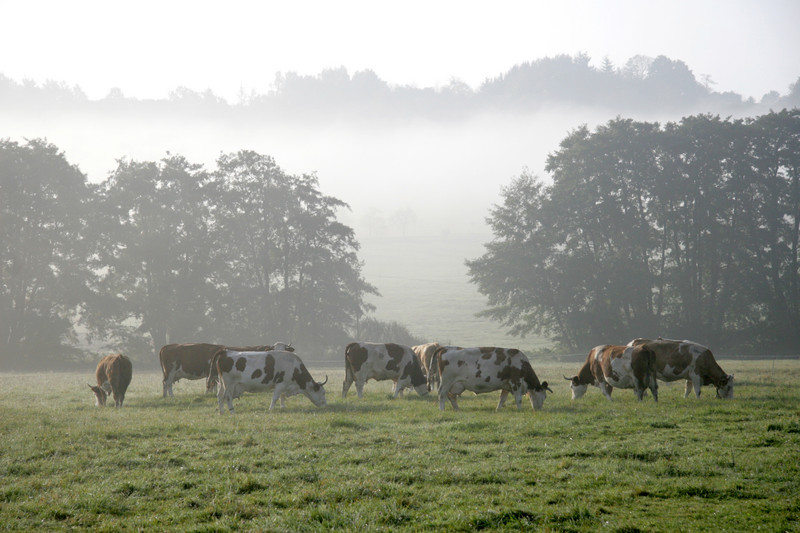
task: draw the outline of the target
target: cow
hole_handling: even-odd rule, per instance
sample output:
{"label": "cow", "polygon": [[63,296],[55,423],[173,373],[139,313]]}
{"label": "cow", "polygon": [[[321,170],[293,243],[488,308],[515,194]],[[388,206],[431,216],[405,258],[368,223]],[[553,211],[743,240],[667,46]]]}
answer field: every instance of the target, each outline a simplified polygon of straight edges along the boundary
{"label": "cow", "polygon": [[669,382],[686,379],[684,397],[688,397],[693,388],[696,396],[700,397],[702,385],[715,385],[717,398],[733,399],[734,376],[723,371],[708,348],[695,342],[687,340],[672,340],[659,337],[655,340],[643,339],[635,339],[629,342],[628,346],[638,346],[653,353],[655,358],[656,377],[662,381]]}
{"label": "cow", "polygon": [[224,349],[216,353],[213,361],[219,377],[218,405],[220,414],[224,414],[224,406],[226,402],[230,413],[234,412],[232,399],[240,397],[243,392],[273,391],[269,410],[273,409],[279,398],[299,394],[307,396],[315,406],[322,407],[326,405],[324,385],[328,382],[327,375],[323,382],[315,382],[311,375],[299,357],[293,352],[277,350],[265,351],[239,351]]}
{"label": "cow", "polygon": [[407,346],[391,343],[354,342],[347,345],[345,349],[345,379],[343,385],[342,397],[345,398],[351,385],[355,382],[357,394],[359,399],[363,398],[363,386],[369,379],[394,381],[393,397],[397,398],[402,392],[403,388],[413,388],[421,397],[428,394],[427,380],[413,350]]}
{"label": "cow", "polygon": [[[169,344],[162,347],[159,353],[159,358],[163,374],[162,385],[162,397],[173,396],[172,387],[174,383],[183,378],[191,380],[206,379],[208,393],[216,387],[216,375],[210,380],[210,363],[213,355],[219,350],[227,347],[223,345],[202,343],[189,343],[187,344]],[[273,347],[265,345],[239,348],[229,347],[239,351],[265,351]],[[287,347],[287,351],[294,351],[289,345],[280,342],[280,346]]]}
{"label": "cow", "polygon": [[591,349],[583,365],[577,374],[571,378],[564,376],[570,383],[573,400],[581,398],[585,393],[589,385],[594,385],[599,387],[606,398],[611,401],[613,388],[633,388],[636,396],[640,402],[643,398],[645,390],[649,388],[655,401],[658,401],[658,389],[655,370],[655,358],[651,353],[638,347],[613,345],[600,345]]}
{"label": "cow", "polygon": [[112,354],[104,357],[99,361],[96,370],[96,376],[97,386],[88,385],[95,395],[95,406],[105,406],[108,394],[109,392],[113,395],[116,408],[122,408],[126,392],[132,378],[132,364],[129,358],[121,354]]}
{"label": "cow", "polygon": [[[295,349],[290,343],[278,342],[273,345],[241,347],[220,346],[215,354],[221,350],[228,350],[244,352],[247,351],[283,351],[294,352]],[[217,393],[218,377],[216,367],[213,363],[213,359],[214,355],[212,355],[212,359],[209,365],[206,381],[206,393]],[[284,399],[281,397],[281,407],[284,407]]]}
{"label": "cow", "polygon": [[513,393],[517,409],[521,409],[522,396],[528,394],[533,410],[541,410],[546,396],[546,392],[552,392],[546,381],[540,382],[524,353],[517,349],[510,349],[495,347],[476,347],[456,350],[443,350],[438,353],[438,371],[440,375],[439,398],[439,407],[443,412],[448,398],[454,410],[458,410],[457,397],[467,389],[477,394],[501,390],[499,402],[496,409],[501,410],[504,405],[509,393]]}
{"label": "cow", "polygon": [[423,371],[427,378],[427,385],[429,390],[433,390],[434,385],[438,386],[438,369],[434,362],[435,360],[435,353],[442,346],[437,342],[433,342],[411,347],[417,357]]}

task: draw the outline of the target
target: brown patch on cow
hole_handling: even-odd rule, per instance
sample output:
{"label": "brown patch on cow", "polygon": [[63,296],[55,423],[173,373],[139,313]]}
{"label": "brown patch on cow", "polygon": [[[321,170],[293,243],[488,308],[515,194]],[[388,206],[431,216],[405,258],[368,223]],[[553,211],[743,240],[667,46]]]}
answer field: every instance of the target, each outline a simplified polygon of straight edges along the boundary
{"label": "brown patch on cow", "polygon": [[247,358],[245,357],[240,357],[236,360],[235,367],[239,372],[243,372],[246,367],[247,362]]}
{"label": "brown patch on cow", "polygon": [[346,360],[348,361],[354,372],[358,372],[362,366],[367,361],[368,355],[368,350],[364,347],[357,343],[351,343],[346,347],[345,354]]}
{"label": "brown patch on cow", "polygon": [[[693,358],[690,350],[690,346],[686,345],[680,345],[678,350],[674,351],[671,355],[665,362],[672,367],[674,373],[677,374],[684,372],[692,363]],[[697,368],[695,368],[696,372]]]}
{"label": "brown patch on cow", "polygon": [[539,380],[532,367],[528,361],[522,360],[521,364],[522,372],[523,379],[524,379],[529,390],[540,390],[545,387]]}
{"label": "brown patch on cow", "polygon": [[228,356],[226,352],[222,352],[217,360],[217,368],[220,373],[227,373],[231,371],[234,363],[232,358]]}
{"label": "brown patch on cow", "polygon": [[465,365],[466,363],[465,361],[461,360],[460,359],[457,363],[457,366],[460,367]]}
{"label": "brown patch on cow", "polygon": [[256,369],[252,374],[250,379],[253,380],[255,380],[259,378],[262,374],[262,373],[261,369]]}
{"label": "brown patch on cow", "polygon": [[407,363],[404,368],[400,379],[404,379],[410,377],[412,386],[416,387],[427,383],[427,379],[416,357],[412,356]]}
{"label": "brown patch on cow", "polygon": [[306,390],[307,384],[312,383],[314,386],[314,391],[318,390],[319,386],[314,381],[312,377],[304,365],[300,365],[299,367],[295,367],[292,378],[293,382],[297,383],[301,389]]}
{"label": "brown patch on cow", "polygon": [[262,380],[262,384],[268,384],[273,380],[275,371],[275,358],[271,354],[267,354],[265,358],[264,374],[264,378]]}
{"label": "brown patch on cow", "polygon": [[481,367],[478,367],[475,376],[476,378],[480,378],[482,376],[482,372],[480,368]]}
{"label": "brown patch on cow", "polygon": [[489,383],[491,380],[491,376],[487,376],[484,381],[487,383]]}
{"label": "brown patch on cow", "polygon": [[495,352],[496,356],[495,360],[495,364],[499,366],[503,364],[507,358],[507,357],[503,350],[499,349],[498,348]]}
{"label": "brown patch on cow", "polygon": [[482,359],[490,359],[496,348],[492,347],[480,347],[479,350],[480,351],[482,355]]}
{"label": "brown patch on cow", "polygon": [[277,383],[281,383],[284,381],[285,375],[285,371],[280,371],[275,374],[274,381],[277,385]]}
{"label": "brown patch on cow", "polygon": [[385,346],[390,359],[386,366],[386,370],[400,371],[400,365],[406,353],[405,349],[401,346],[393,343],[386,343]]}
{"label": "brown patch on cow", "polygon": [[507,381],[515,388],[519,387],[521,382],[524,377],[524,373],[523,369],[518,368],[508,365],[501,370],[498,374],[498,378],[502,380]]}

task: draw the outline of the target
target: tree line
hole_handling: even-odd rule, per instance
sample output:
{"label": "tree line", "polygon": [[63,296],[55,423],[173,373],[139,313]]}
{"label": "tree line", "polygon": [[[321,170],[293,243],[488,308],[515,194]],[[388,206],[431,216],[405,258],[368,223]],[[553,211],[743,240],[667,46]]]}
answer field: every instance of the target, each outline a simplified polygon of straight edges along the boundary
{"label": "tree line", "polygon": [[501,203],[493,207],[488,218],[494,237],[481,257],[467,261],[470,277],[490,304],[482,314],[502,323],[515,335],[534,333],[547,336],[569,349],[582,351],[598,344],[624,343],[635,337],[683,337],[734,353],[798,353],[800,346],[800,112],[797,108],[746,119],[724,119],[710,115],[691,116],[664,124],[617,118],[591,131],[585,126],[572,131],[548,158],[546,170],[553,176],[551,183],[524,172],[503,190]]}
{"label": "tree line", "polygon": [[103,183],[93,184],[53,145],[38,139],[24,143],[0,140],[0,369],[5,370],[40,367],[62,368],[85,357],[85,345],[99,342],[152,362],[154,353],[169,342],[217,342],[236,346],[298,341],[318,353],[345,345],[372,307],[364,298],[377,292],[375,287],[363,280],[354,231],[336,219],[337,210],[348,207],[343,201],[320,193],[316,175],[292,175],[283,171],[271,157],[247,150],[220,156],[212,171],[172,154],[159,161],[121,160]]}
{"label": "tree line", "polygon": [[495,77],[488,77],[476,90],[456,78],[440,88],[388,84],[370,69],[350,74],[344,67],[327,69],[316,75],[300,75],[293,72],[277,73],[271,87],[239,93],[238,102],[230,103],[208,90],[201,92],[178,86],[165,100],[138,100],[126,97],[120,88],[114,88],[101,100],[89,101],[82,89],[51,80],[39,85],[29,80],[17,82],[0,74],[0,101],[11,110],[79,109],[102,113],[170,113],[245,121],[260,121],[267,117],[315,118],[348,117],[403,119],[410,116],[451,119],[464,117],[479,112],[521,112],[556,105],[584,106],[607,109],[620,114],[639,112],[693,113],[700,109],[722,113],[751,114],[800,105],[800,83],[795,82],[784,95],[774,89],[757,101],[732,92],[715,92],[710,77],[702,75],[700,81],[685,62],[666,57],[632,56],[624,65],[616,66],[606,58],[599,67],[592,66],[588,54],[550,56],[520,64]]}

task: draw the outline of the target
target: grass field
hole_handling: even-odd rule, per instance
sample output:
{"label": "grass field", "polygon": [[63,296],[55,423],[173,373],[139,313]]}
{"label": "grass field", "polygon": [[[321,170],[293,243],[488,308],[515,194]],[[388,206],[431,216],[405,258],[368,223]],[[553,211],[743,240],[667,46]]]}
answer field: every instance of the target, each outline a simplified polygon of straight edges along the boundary
{"label": "grass field", "polygon": [[715,400],[712,387],[705,387],[701,399],[683,398],[683,384],[660,387],[660,402],[635,402],[631,390],[616,390],[610,404],[595,387],[574,403],[562,374],[573,374],[580,364],[534,363],[535,371],[555,389],[540,412],[507,408],[494,412],[498,394],[463,395],[460,412],[440,412],[434,398],[410,395],[391,401],[389,383],[368,383],[364,400],[341,398],[342,371],[311,368],[314,377],[329,373],[328,407],[317,409],[303,396],[289,398],[287,409],[268,412],[269,394],[247,395],[235,402],[236,415],[218,415],[215,397],[203,395],[201,382],[178,382],[174,399],[162,399],[159,375],[136,372],[123,409],[95,408],[87,384],[92,374],[0,374],[0,530],[185,531],[474,531],[478,530],[605,531],[800,531],[800,361],[721,361],[722,368],[737,375],[734,401]]}

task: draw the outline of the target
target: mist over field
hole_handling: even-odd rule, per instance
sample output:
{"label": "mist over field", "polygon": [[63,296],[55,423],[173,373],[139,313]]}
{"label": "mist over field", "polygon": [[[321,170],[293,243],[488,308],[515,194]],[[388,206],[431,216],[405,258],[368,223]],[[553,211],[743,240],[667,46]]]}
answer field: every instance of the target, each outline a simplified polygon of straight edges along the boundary
{"label": "mist over field", "polygon": [[89,100],[80,89],[51,81],[41,86],[28,82],[20,83],[0,75],[0,108],[4,114],[1,135],[12,141],[44,139],[62,151],[67,162],[78,167],[91,183],[100,185],[126,165],[161,161],[177,156],[212,173],[220,157],[248,150],[271,158],[286,176],[315,176],[320,193],[348,204],[336,209],[336,220],[355,230],[364,281],[376,288],[380,295],[365,294],[364,302],[376,306],[370,316],[387,323],[397,322],[418,339],[464,345],[495,345],[533,349],[549,345],[549,339],[510,337],[499,323],[475,315],[486,309],[487,301],[470,282],[465,261],[479,258],[494,237],[486,221],[495,205],[503,203],[506,189],[522,174],[536,176],[545,184],[553,179],[545,171],[548,156],[560,151],[562,142],[582,127],[591,132],[617,118],[663,124],[694,114],[746,117],[800,103],[800,82],[783,95],[773,90],[757,102],[732,93],[716,93],[679,60],[636,56],[618,68],[606,60],[601,68],[593,67],[585,54],[542,59],[519,65],[475,90],[456,80],[437,89],[387,85],[370,70],[351,74],[342,68],[324,71],[315,77],[281,73],[268,93],[244,95],[234,105],[212,94],[178,88],[165,100],[141,100],[126,97],[118,88],[101,100]]}
{"label": "mist over field", "polygon": [[166,114],[141,117],[129,114],[53,114],[46,117],[16,116],[6,123],[5,134],[13,138],[44,137],[62,149],[68,158],[94,183],[104,180],[121,158],[154,162],[171,153],[211,168],[219,155],[248,148],[273,157],[279,166],[290,174],[317,174],[322,192],[345,201],[351,208],[339,210],[339,219],[356,230],[366,280],[376,286],[383,296],[371,299],[377,308],[374,316],[382,320],[399,321],[420,337],[460,344],[542,344],[536,340],[507,337],[499,326],[474,315],[484,307],[484,299],[469,282],[463,260],[479,256],[492,236],[485,220],[505,184],[526,169],[545,178],[544,165],[548,153],[558,148],[558,142],[571,130],[585,123],[593,126],[613,117],[598,110],[565,107],[533,113],[487,113],[454,120],[412,119],[393,121],[338,118],[330,120],[229,120]]}

